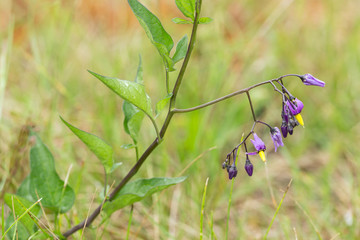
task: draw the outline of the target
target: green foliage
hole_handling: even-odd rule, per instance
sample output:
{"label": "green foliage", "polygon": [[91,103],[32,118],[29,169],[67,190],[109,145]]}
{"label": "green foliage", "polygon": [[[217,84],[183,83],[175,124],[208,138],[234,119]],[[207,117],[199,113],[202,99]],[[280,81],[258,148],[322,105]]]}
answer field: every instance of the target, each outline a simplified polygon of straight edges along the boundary
{"label": "green foliage", "polygon": [[101,162],[107,174],[111,173],[114,164],[113,155],[113,151],[112,147],[105,142],[105,141],[98,137],[90,133],[84,131],[78,128],[77,128],[66,121],[61,117],[60,117],[64,124],[89,148],[97,157]]}
{"label": "green foliage", "polygon": [[193,20],[194,20],[195,16],[195,0],[175,0],[175,2],[178,8],[184,15],[185,16]]}
{"label": "green foliage", "polygon": [[178,177],[176,178],[162,178],[140,179],[136,180],[125,185],[125,187],[118,192],[115,197],[111,202],[106,202],[103,207],[103,211],[106,215],[108,217],[115,211],[124,207],[130,205],[143,199],[155,193],[165,189],[171,186],[184,181],[188,177]]}
{"label": "green foliage", "polygon": [[156,111],[155,109],[156,115],[157,117],[160,113],[165,107],[169,102],[172,99],[170,98],[174,95],[171,93],[169,94],[164,98],[159,101],[156,105]]}
{"label": "green foliage", "polygon": [[[138,134],[140,130],[143,118],[144,118],[144,112],[139,110],[135,105],[127,101],[124,101],[123,106],[123,110],[125,118],[124,119],[124,124],[123,122],[125,132],[130,135],[136,146],[137,142]],[[142,61],[140,56],[139,61],[139,63],[136,77],[135,78],[135,83],[137,83],[143,85],[143,74]]]}
{"label": "green foliage", "polygon": [[103,76],[94,72],[90,71],[89,72],[101,81],[118,95],[125,100],[134,105],[141,110],[151,118],[153,113],[151,105],[151,101],[150,97],[146,94],[145,90],[144,85],[134,82],[126,80],[122,80],[115,78]]}
{"label": "green foliage", "polygon": [[30,169],[31,167],[30,176],[29,190],[33,199],[42,198],[41,205],[50,209],[55,212],[65,213],[71,208],[73,204],[75,199],[75,195],[73,189],[68,185],[64,186],[64,182],[61,180],[56,172],[54,163],[54,159],[51,153],[38,136],[33,132],[31,132],[31,136],[35,138],[35,145],[31,148],[30,153]]}
{"label": "green foliage", "polygon": [[145,31],[148,37],[152,43],[157,49],[161,56],[168,71],[172,71],[176,70],[173,67],[174,64],[172,60],[169,56],[170,52],[173,47],[174,43],[170,35],[166,32],[161,23],[159,19],[145,7],[141,3],[136,0],[128,0],[129,5],[137,18],[139,22]]}
{"label": "green foliage", "polygon": [[180,39],[178,43],[177,42],[176,50],[172,58],[175,64],[176,63],[183,59],[185,56],[187,51],[188,43],[188,38],[186,34],[184,37]]}
{"label": "green foliage", "polygon": [[[17,225],[17,230],[19,235],[19,239],[26,239],[34,233],[35,233],[37,229],[36,225],[31,217],[27,214],[23,215],[30,207],[33,207],[28,211],[34,216],[39,217],[41,213],[41,210],[39,205],[32,206],[34,202],[29,201],[26,199],[15,195],[9,194],[5,194],[4,201],[14,213],[10,214],[6,222],[7,228],[9,228],[14,221],[14,214],[17,220],[21,216],[20,220],[16,223]],[[14,232],[15,226],[13,229],[8,232],[8,238],[12,237]]]}
{"label": "green foliage", "polygon": [[187,20],[177,17],[176,17],[172,19],[172,23],[173,22],[177,24],[193,24],[193,21],[191,20]]}
{"label": "green foliage", "polygon": [[207,24],[212,22],[214,20],[212,18],[208,17],[202,17],[199,19],[199,23],[202,24]]}

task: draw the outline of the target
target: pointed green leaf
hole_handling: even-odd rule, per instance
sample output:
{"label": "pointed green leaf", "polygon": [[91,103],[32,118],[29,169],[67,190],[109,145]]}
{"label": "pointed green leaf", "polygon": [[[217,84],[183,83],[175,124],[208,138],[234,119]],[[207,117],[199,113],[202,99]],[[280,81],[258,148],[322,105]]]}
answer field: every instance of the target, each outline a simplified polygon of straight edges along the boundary
{"label": "pointed green leaf", "polygon": [[193,24],[193,21],[186,20],[178,17],[176,17],[172,19],[172,23],[173,22],[177,24]]}
{"label": "pointed green leaf", "polygon": [[185,16],[190,18],[190,19],[194,20],[195,16],[195,0],[175,0],[175,2],[178,8],[184,15]]}
{"label": "pointed green leaf", "polygon": [[121,80],[116,78],[108,77],[98,74],[89,70],[89,74],[90,73],[101,81],[118,95],[125,100],[133,104],[141,110],[143,111],[150,117],[152,116],[152,112],[151,101],[150,97],[146,94],[145,90],[144,85],[134,82],[126,80]]}
{"label": "pointed green leaf", "polygon": [[[5,202],[9,207],[9,208],[15,212],[15,216],[18,218],[28,209],[35,203],[31,202],[21,197],[7,193],[4,197]],[[35,232],[36,226],[33,219],[27,214],[25,214],[20,220],[21,224],[22,223],[29,235],[33,234]],[[34,216],[39,217],[41,213],[40,209],[41,210],[39,205],[34,205],[30,211]],[[12,212],[11,215],[13,214]]]}
{"label": "pointed green leaf", "polygon": [[212,22],[214,20],[212,18],[208,17],[201,17],[198,22],[200,23],[198,24],[207,24]]}
{"label": "pointed green leaf", "polygon": [[110,173],[114,163],[113,156],[113,151],[112,147],[105,142],[105,141],[98,137],[92,134],[79,129],[72,125],[66,121],[61,117],[60,117],[64,124],[83,142],[96,156],[101,162],[107,174],[109,174]]}
{"label": "pointed green leaf", "polygon": [[144,29],[147,35],[153,44],[156,43],[160,44],[166,47],[167,51],[168,55],[169,54],[174,44],[172,39],[170,35],[166,32],[161,23],[160,20],[145,7],[139,2],[136,0],[128,0],[128,2],[132,10],[139,21],[141,25]]}
{"label": "pointed green leaf", "polygon": [[165,107],[169,102],[173,94],[171,93],[169,94],[164,98],[159,101],[156,106],[156,115],[157,117],[160,113]]}
{"label": "pointed green leaf", "polygon": [[48,148],[43,143],[39,137],[33,132],[31,132],[30,135],[35,138],[35,145],[31,148],[30,153],[30,193],[34,199],[42,198],[42,206],[46,207],[56,212],[63,213],[67,211],[71,208],[73,204],[75,199],[75,195],[73,190],[68,184],[64,189],[64,182],[61,180],[56,172],[55,167],[54,160],[52,155]]}
{"label": "pointed green leaf", "polygon": [[178,43],[177,42],[176,50],[172,59],[176,63],[184,58],[186,54],[188,45],[188,38],[186,34],[183,38],[182,37]]}
{"label": "pointed green leaf", "polygon": [[103,211],[108,217],[117,210],[141,200],[153,194],[169,187],[176,184],[184,181],[187,177],[180,177],[176,178],[162,178],[140,179],[136,180],[125,185],[123,189],[117,194],[113,200],[109,202],[105,202],[103,207]]}

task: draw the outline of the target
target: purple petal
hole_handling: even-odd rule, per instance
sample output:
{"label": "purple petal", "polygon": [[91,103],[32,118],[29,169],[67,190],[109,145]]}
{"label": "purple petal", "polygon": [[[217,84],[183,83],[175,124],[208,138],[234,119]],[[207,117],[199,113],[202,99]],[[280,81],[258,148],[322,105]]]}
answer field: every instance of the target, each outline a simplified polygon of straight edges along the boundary
{"label": "purple petal", "polygon": [[258,137],[256,133],[252,134],[254,135],[254,140],[251,139],[251,143],[252,142],[254,146],[257,151],[261,151],[266,150],[266,147],[263,141]]}

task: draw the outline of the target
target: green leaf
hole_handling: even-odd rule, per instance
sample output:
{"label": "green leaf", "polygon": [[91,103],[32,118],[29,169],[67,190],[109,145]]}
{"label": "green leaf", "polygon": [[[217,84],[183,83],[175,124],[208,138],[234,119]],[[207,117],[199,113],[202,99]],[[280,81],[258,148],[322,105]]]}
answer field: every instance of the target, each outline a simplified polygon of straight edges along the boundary
{"label": "green leaf", "polygon": [[176,184],[184,181],[187,177],[180,177],[176,178],[162,178],[140,179],[136,180],[125,185],[123,189],[117,194],[113,200],[109,202],[105,202],[103,207],[103,211],[108,217],[117,210],[141,200],[153,194],[169,187]]}
{"label": "green leaf", "polygon": [[132,144],[124,144],[120,146],[121,148],[126,150],[131,149],[136,147],[136,145]]}
{"label": "green leaf", "polygon": [[[29,201],[24,198],[14,195],[6,193],[4,197],[4,200],[11,210],[15,212],[15,213],[16,218],[19,218],[25,211],[31,207],[34,203]],[[27,214],[25,214],[20,220],[20,221],[26,230],[26,231],[29,235],[33,234],[36,230],[36,224],[35,224],[33,219]],[[41,213],[40,209],[41,210],[39,205],[35,205],[29,212],[31,212],[34,216],[39,217]],[[13,216],[13,213],[9,214]],[[12,224],[11,222],[10,225]]]}
{"label": "green leaf", "polygon": [[122,98],[127,101],[131,103],[147,114],[150,117],[152,117],[152,112],[151,101],[150,97],[146,94],[145,90],[144,85],[134,82],[126,80],[121,80],[116,78],[108,77],[104,76],[88,70],[90,73],[101,81],[113,91]]}
{"label": "green leaf", "polygon": [[194,20],[195,16],[195,0],[175,0],[175,2],[178,8],[184,15],[185,16],[190,18],[190,19]]}
{"label": "green leaf", "polygon": [[173,94],[171,93],[169,94],[164,98],[159,101],[156,106],[156,116],[158,116],[162,110],[163,110],[170,100]]}
{"label": "green leaf", "polygon": [[[123,125],[124,125],[125,132],[130,135],[136,145],[137,142],[138,134],[140,130],[143,118],[144,118],[144,114],[141,110],[131,103],[127,101],[124,101],[123,106],[123,111],[125,116]],[[141,56],[139,58],[139,63],[136,77],[135,78],[135,82],[143,85],[143,72]]]}
{"label": "green leaf", "polygon": [[[25,240],[29,239],[29,238],[32,234],[28,232],[28,231],[24,225],[20,220],[16,225],[11,228],[6,235],[7,235],[8,239],[12,239]],[[13,214],[11,212],[5,222],[5,226],[7,230],[14,222],[15,221],[14,218]],[[16,237],[14,239],[13,236],[15,236]],[[14,234],[15,232],[15,235]]]}
{"label": "green leaf", "polygon": [[159,49],[158,44],[163,45],[166,49],[167,54],[168,56],[174,44],[174,43],[170,35],[166,32],[161,23],[160,20],[145,7],[141,3],[136,0],[127,0],[132,10],[139,21],[139,22],[144,29],[151,42]]}
{"label": "green leaf", "polygon": [[28,201],[35,202],[35,199],[31,196],[30,189],[30,175],[23,180],[23,181],[17,191],[16,194],[17,195],[24,198],[28,200]]}
{"label": "green leaf", "polygon": [[185,56],[187,51],[188,43],[188,38],[186,34],[183,38],[182,37],[178,43],[177,42],[176,50],[172,59],[176,63],[183,59]]}
{"label": "green leaf", "polygon": [[172,23],[173,22],[177,24],[193,24],[193,21],[186,20],[178,17],[176,17],[172,19]]}
{"label": "green leaf", "polygon": [[56,212],[63,213],[67,211],[71,208],[73,204],[75,199],[75,195],[73,190],[68,184],[64,189],[64,182],[61,180],[56,172],[53,157],[51,153],[38,136],[33,132],[29,134],[36,139],[35,144],[30,151],[30,193],[34,199],[42,198],[42,206],[46,207]]}
{"label": "green leaf", "polygon": [[212,22],[214,20],[212,18],[208,17],[202,17],[198,20],[199,24],[207,24]]}
{"label": "green leaf", "polygon": [[92,134],[79,129],[72,125],[66,121],[61,117],[60,117],[64,124],[83,142],[96,156],[101,162],[104,167],[106,174],[110,173],[114,163],[113,156],[113,151],[112,147],[105,142],[105,141],[98,137]]}
{"label": "green leaf", "polygon": [[138,83],[143,85],[144,83],[143,78],[143,74],[142,59],[140,54],[139,56],[139,60],[137,72],[134,82]]}

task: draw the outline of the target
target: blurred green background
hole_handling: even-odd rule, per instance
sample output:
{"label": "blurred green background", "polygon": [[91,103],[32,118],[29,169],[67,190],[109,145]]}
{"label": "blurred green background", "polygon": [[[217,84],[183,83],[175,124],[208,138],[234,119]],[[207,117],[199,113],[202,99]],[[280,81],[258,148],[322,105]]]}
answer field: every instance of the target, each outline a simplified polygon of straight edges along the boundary
{"label": "blurred green background", "polygon": [[[304,86],[296,77],[285,80],[287,88],[304,103],[303,116],[306,128],[295,128],[294,135],[285,139],[285,146],[275,153],[267,128],[255,128],[268,146],[267,152],[269,180],[278,204],[291,178],[292,184],[268,237],[272,239],[360,239],[359,149],[360,31],[359,1],[316,0],[312,1],[276,0],[267,1],[235,0],[203,0],[203,15],[215,18],[211,25],[200,25],[196,47],[180,90],[177,104],[179,108],[191,107],[254,84],[289,73],[310,73],[327,83],[325,88]],[[6,0],[0,2],[0,161],[1,191],[13,193],[29,171],[28,150],[20,133],[23,126],[34,125],[54,155],[58,173],[63,180],[72,166],[69,183],[77,193],[76,203],[66,217],[75,223],[83,220],[87,214],[93,196],[99,202],[103,179],[101,163],[60,121],[59,114],[76,126],[102,137],[116,149],[115,160],[124,163],[110,178],[110,183],[119,181],[134,164],[134,151],[120,149],[121,144],[131,143],[131,139],[123,130],[122,100],[88,73],[87,69],[109,76],[130,80],[135,78],[139,53],[143,60],[145,86],[154,104],[166,95],[164,75],[161,59],[130,10],[125,0],[80,0],[76,1]],[[156,149],[135,178],[187,175],[188,180],[135,205],[130,239],[198,239],[201,201],[205,180],[209,178],[205,211],[204,233],[207,240],[210,235],[210,220],[213,213],[214,232],[218,239],[225,239],[226,216],[231,184],[221,166],[227,154],[251,128],[252,120],[246,97],[241,95],[211,107],[194,112],[175,116],[160,147]],[[259,158],[253,157],[254,174],[249,178],[243,168],[245,157],[241,152],[238,175],[235,180],[230,217],[229,239],[262,239],[275,211],[264,165]],[[251,92],[254,106],[259,119],[280,127],[281,99],[268,85]],[[175,25],[170,19],[181,16],[173,0],[142,0],[144,4],[157,15],[176,43],[185,34],[190,35],[191,25]],[[114,214],[108,223],[85,231],[86,238],[121,239],[125,237],[130,208],[125,208]],[[145,119],[141,133],[140,150],[144,150],[155,137],[150,121]],[[66,230],[70,227],[64,218],[61,229]],[[170,74],[172,85],[177,72]],[[158,118],[159,126],[164,118],[164,114]],[[81,238],[78,232],[73,239]]]}

